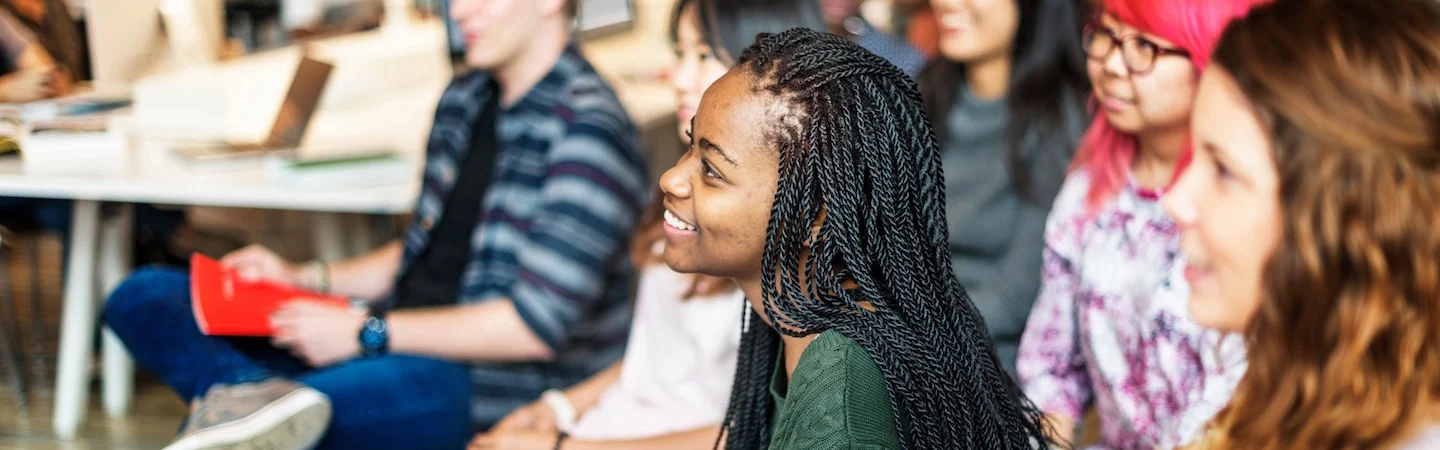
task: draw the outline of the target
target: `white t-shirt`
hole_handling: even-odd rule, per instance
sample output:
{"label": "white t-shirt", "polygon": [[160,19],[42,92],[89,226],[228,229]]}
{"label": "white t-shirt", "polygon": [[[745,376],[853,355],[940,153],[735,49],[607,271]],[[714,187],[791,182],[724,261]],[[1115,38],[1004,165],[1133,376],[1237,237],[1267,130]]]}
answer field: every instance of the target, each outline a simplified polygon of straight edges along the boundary
{"label": "white t-shirt", "polygon": [[1398,446],[1396,450],[1429,450],[1440,449],[1440,425],[1432,424],[1424,427],[1416,431],[1414,435]]}
{"label": "white t-shirt", "polygon": [[580,417],[571,435],[578,439],[605,440],[639,439],[681,432],[721,423],[728,404],[736,363],[743,313],[747,312],[742,292],[737,291],[711,296],[681,299],[691,284],[692,276],[676,273],[661,264],[645,267],[640,278],[633,322],[619,380],[608,388],[596,405]]}

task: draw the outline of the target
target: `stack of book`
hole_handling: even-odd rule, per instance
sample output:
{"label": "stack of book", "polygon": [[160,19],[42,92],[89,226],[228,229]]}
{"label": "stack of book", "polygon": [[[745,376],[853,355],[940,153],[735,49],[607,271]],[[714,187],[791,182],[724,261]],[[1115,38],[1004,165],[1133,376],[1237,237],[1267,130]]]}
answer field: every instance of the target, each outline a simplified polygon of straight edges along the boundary
{"label": "stack of book", "polygon": [[61,116],[49,119],[35,121],[21,126],[16,143],[26,171],[30,173],[83,174],[108,174],[122,171],[126,166],[127,144],[126,137],[120,127],[113,124],[111,118],[105,115],[89,115],[85,116]]}

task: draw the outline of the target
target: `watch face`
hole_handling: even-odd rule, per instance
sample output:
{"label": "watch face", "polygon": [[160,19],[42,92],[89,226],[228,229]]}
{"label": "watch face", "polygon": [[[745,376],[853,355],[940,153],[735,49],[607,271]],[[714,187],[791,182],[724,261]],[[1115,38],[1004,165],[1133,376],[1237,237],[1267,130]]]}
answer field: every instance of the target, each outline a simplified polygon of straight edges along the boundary
{"label": "watch face", "polygon": [[366,348],[374,348],[379,346],[383,341],[380,335],[373,333],[366,333],[362,338],[362,342]]}
{"label": "watch face", "polygon": [[367,318],[364,325],[367,330],[378,333],[382,333],[385,331],[386,325],[384,321],[376,317],[371,317]]}
{"label": "watch face", "polygon": [[361,344],[367,351],[377,351],[383,348],[386,344],[387,339],[386,330],[386,325],[384,321],[375,317],[370,317],[366,321],[360,335]]}

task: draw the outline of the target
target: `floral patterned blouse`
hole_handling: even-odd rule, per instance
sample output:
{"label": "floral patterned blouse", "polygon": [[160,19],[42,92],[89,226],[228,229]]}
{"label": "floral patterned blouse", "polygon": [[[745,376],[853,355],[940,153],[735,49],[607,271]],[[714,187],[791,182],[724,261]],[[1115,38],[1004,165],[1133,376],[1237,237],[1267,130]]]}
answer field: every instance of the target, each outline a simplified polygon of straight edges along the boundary
{"label": "floral patterned blouse", "polygon": [[1090,177],[1082,170],[1069,175],[1047,221],[1042,284],[1019,348],[1018,373],[1026,393],[1044,412],[1080,421],[1086,408],[1093,405],[1100,420],[1101,439],[1092,449],[1170,449],[1188,443],[1226,403],[1245,369],[1242,337],[1207,330],[1189,320],[1187,309],[1189,287],[1183,275],[1184,263],[1179,251],[1178,227],[1162,210],[1159,191],[1140,188],[1131,182],[1108,205],[1093,213],[1086,212],[1085,201]]}

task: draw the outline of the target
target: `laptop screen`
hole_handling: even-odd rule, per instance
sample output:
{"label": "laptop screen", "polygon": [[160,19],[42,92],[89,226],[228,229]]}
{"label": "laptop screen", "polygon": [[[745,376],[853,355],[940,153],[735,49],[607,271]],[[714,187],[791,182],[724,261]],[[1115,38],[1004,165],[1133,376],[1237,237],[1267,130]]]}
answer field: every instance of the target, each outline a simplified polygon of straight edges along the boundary
{"label": "laptop screen", "polygon": [[307,57],[302,57],[288,91],[278,112],[266,145],[277,147],[293,147],[299,144],[318,106],[319,101],[333,66],[330,64]]}

